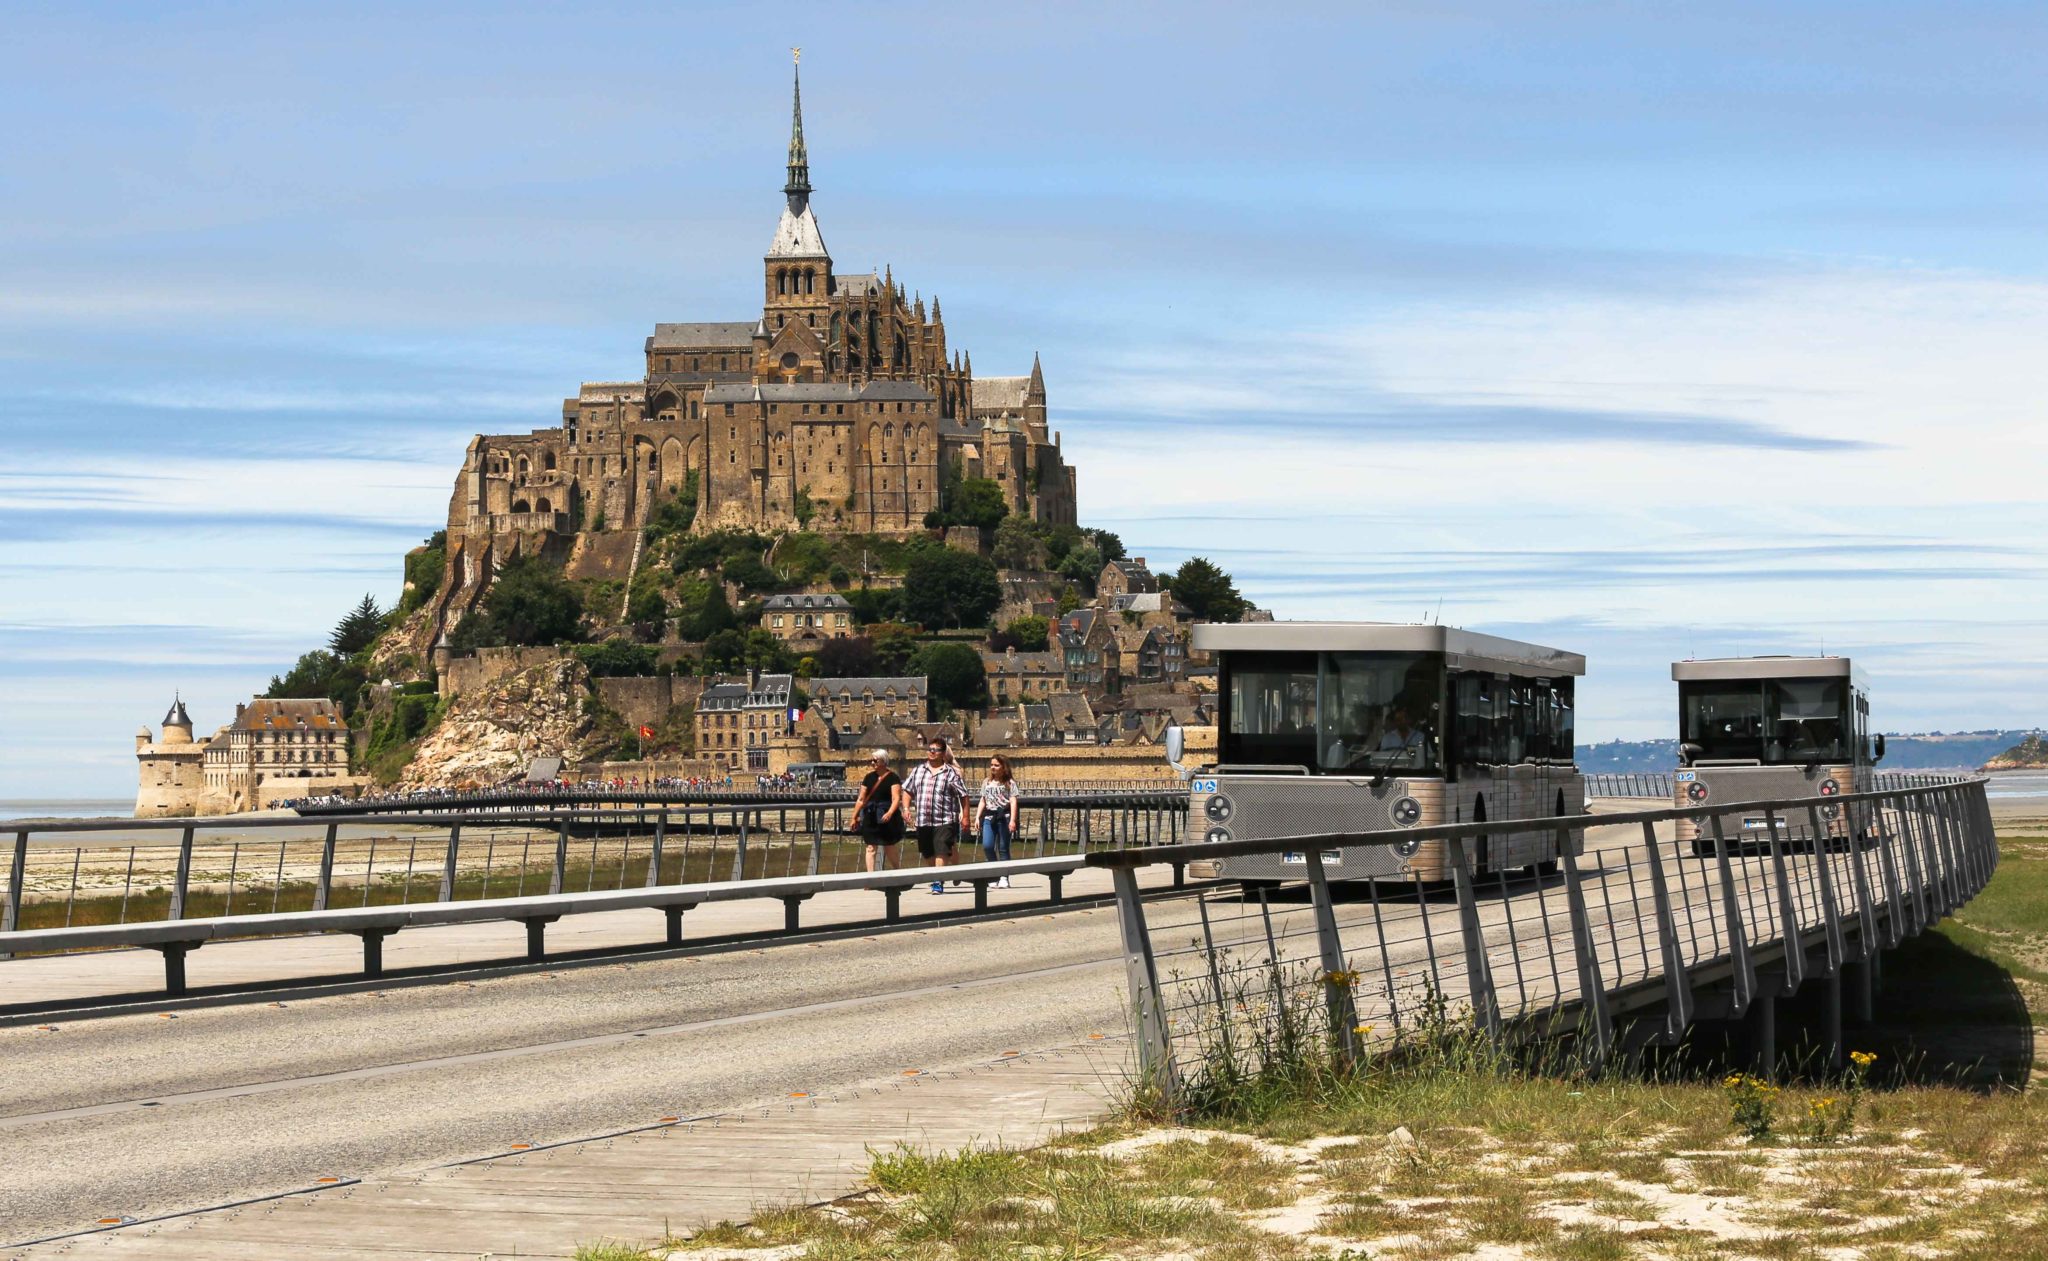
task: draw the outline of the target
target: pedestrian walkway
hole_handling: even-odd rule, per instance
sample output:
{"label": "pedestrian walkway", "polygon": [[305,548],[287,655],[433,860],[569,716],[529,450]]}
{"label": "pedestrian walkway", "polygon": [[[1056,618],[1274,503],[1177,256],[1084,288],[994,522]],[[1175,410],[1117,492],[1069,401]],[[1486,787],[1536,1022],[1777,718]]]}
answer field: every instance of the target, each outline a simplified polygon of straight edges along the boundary
{"label": "pedestrian walkway", "polygon": [[862,1188],[872,1152],[903,1144],[939,1151],[973,1145],[1034,1146],[1099,1119],[1109,1110],[1124,1077],[1128,1042],[1105,1037],[1082,1045],[1029,1052],[1005,1051],[989,1060],[901,1074],[818,1096],[798,1092],[771,1104],[707,1117],[653,1119],[649,1128],[537,1150],[513,1150],[464,1163],[145,1223],[11,1251],[6,1260],[146,1257],[156,1261],[271,1261],[283,1255],[315,1256],[332,1261],[501,1257],[570,1258],[578,1245],[608,1240],[641,1245],[722,1220],[744,1221],[760,1208],[829,1201]]}

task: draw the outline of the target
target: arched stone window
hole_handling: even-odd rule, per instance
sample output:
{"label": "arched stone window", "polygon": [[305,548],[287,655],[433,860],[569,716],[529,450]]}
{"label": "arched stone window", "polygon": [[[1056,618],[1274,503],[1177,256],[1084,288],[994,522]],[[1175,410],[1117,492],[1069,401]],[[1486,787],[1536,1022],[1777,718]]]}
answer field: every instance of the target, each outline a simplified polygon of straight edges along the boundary
{"label": "arched stone window", "polygon": [[550,450],[544,453],[543,460],[543,468],[547,471],[554,471],[556,468],[556,455]]}
{"label": "arched stone window", "polygon": [[538,500],[536,509],[539,513],[546,514],[552,511],[550,499],[543,497]]}
{"label": "arched stone window", "polygon": [[530,512],[531,508],[529,502],[523,499],[519,499],[512,502],[511,509],[514,514],[525,514]]}

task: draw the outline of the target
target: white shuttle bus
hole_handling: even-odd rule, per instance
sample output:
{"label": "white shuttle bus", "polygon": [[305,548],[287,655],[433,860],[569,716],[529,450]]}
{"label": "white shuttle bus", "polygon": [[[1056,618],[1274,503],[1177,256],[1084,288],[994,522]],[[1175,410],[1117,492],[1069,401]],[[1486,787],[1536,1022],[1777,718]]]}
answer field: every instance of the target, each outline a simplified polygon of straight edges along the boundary
{"label": "white shuttle bus", "polygon": [[[1312,622],[1197,625],[1191,646],[1215,654],[1219,669],[1218,763],[1190,775],[1190,833],[1210,841],[1265,839],[1584,813],[1584,782],[1574,762],[1574,688],[1586,665],[1579,654],[1438,625]],[[1448,879],[1452,872],[1442,842],[1411,842],[1325,849],[1323,861],[1332,879]],[[1547,831],[1486,837],[1467,849],[1477,872],[1555,869],[1558,834]],[[1301,878],[1306,855],[1297,851],[1192,864],[1190,875],[1264,882]]]}
{"label": "white shuttle bus", "polygon": [[[1762,809],[1742,810],[1739,803],[1814,797],[1828,838],[1846,841],[1852,824],[1830,797],[1875,788],[1875,765],[1884,755],[1883,736],[1870,734],[1869,692],[1865,678],[1846,657],[1771,656],[1681,661],[1672,665],[1672,676],[1679,688],[1680,764],[1675,773],[1674,800],[1678,806],[1736,805],[1723,822],[1723,839],[1727,844],[1768,843],[1770,819]],[[1802,809],[1777,818],[1782,839],[1802,840],[1812,829]],[[1711,830],[1692,820],[1680,825],[1698,853],[1712,852]]]}

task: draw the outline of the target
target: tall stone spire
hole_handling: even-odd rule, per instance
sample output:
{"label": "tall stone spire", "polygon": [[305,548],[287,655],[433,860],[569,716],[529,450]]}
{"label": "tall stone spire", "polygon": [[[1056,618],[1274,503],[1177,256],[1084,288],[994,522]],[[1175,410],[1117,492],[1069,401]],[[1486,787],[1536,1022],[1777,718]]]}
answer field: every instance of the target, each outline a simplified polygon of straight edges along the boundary
{"label": "tall stone spire", "polygon": [[791,213],[801,214],[806,206],[812,190],[809,177],[807,151],[803,133],[800,79],[800,48],[792,48],[793,64],[793,99],[792,132],[788,151],[787,180],[785,191]]}

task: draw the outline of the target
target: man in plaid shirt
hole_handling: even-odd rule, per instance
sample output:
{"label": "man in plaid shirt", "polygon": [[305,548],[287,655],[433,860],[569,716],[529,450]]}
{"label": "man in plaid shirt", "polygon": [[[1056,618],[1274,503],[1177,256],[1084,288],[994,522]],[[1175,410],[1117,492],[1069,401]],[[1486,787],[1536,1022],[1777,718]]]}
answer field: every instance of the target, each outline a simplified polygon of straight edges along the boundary
{"label": "man in plaid shirt", "polygon": [[[958,768],[948,759],[946,741],[935,736],[927,745],[927,761],[914,769],[904,780],[903,789],[913,802],[914,822],[920,854],[929,866],[942,867],[952,863],[956,845],[968,812],[968,795],[966,783]],[[930,891],[935,895],[943,892],[943,881],[933,881]]]}

